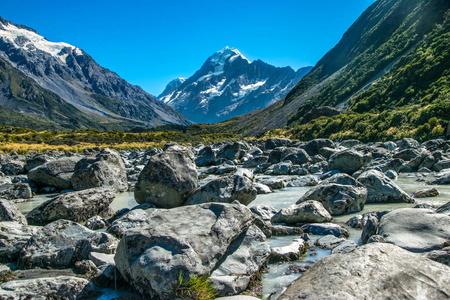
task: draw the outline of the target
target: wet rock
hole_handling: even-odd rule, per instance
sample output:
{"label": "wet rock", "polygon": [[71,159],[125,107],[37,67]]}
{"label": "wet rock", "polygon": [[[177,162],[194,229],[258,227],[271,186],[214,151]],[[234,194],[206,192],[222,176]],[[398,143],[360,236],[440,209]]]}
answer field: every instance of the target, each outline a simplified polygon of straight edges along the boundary
{"label": "wet rock", "polygon": [[348,230],[341,226],[333,223],[323,223],[319,224],[306,224],[300,227],[303,229],[305,233],[309,233],[315,235],[333,235],[337,237],[341,237],[342,236],[346,237],[350,236]]}
{"label": "wet rock", "polygon": [[443,185],[444,184],[450,184],[450,169],[446,169],[441,171],[437,174],[436,173],[435,179],[431,181],[431,184]]}
{"label": "wet rock", "polygon": [[385,172],[384,175],[386,175],[389,179],[393,180],[396,180],[398,177],[397,171],[396,173],[394,170],[389,170]]}
{"label": "wet rock", "polygon": [[94,156],[81,159],[76,165],[71,181],[73,186],[77,190],[81,190],[102,187],[111,189],[120,192],[128,190],[127,175],[124,164],[122,159],[117,151],[108,149],[104,149]]}
{"label": "wet rock", "polygon": [[64,157],[54,160],[49,161],[30,170],[28,174],[28,179],[32,180],[39,186],[46,187],[50,186],[60,190],[67,189],[72,189],[72,184],[71,179],[73,174],[75,170],[75,165],[80,161],[81,157],[73,156],[75,157]]}
{"label": "wet rock", "polygon": [[439,192],[434,188],[430,188],[432,189],[427,189],[416,192],[413,195],[414,198],[422,198],[431,197],[435,197],[439,195]]}
{"label": "wet rock", "polygon": [[369,164],[372,158],[372,154],[364,154],[360,152],[351,149],[347,149],[336,153],[332,155],[329,159],[328,164],[328,170],[339,170],[340,172],[350,174],[350,175]]}
{"label": "wet rock", "polygon": [[258,182],[263,184],[274,190],[278,189],[282,189],[286,187],[286,183],[284,179],[283,178],[269,177],[265,177],[263,178],[258,178],[257,181]]}
{"label": "wet rock", "polygon": [[321,202],[327,211],[332,215],[338,215],[346,213],[357,212],[362,210],[365,204],[367,196],[367,190],[365,187],[361,187],[346,185],[335,184],[333,183],[329,184],[321,184],[311,189],[302,196],[296,203],[299,204],[308,200],[315,200]]}
{"label": "wet rock", "polygon": [[271,222],[274,223],[284,223],[288,224],[305,223],[315,223],[330,222],[332,218],[328,211],[327,211],[319,201],[310,200],[297,204],[291,205],[287,207],[282,209],[276,214],[272,217]]}
{"label": "wet rock", "polygon": [[307,252],[308,244],[307,242],[300,238],[293,240],[290,244],[280,247],[276,247],[272,248],[269,259],[269,263],[274,263],[292,261],[298,260]]}
{"label": "wet rock", "polygon": [[378,171],[374,170],[370,170],[361,174],[357,179],[361,183],[366,187],[368,191],[367,198],[367,203],[378,203],[401,202],[412,203],[415,201],[410,197],[397,185],[390,179],[382,173]]}
{"label": "wet rock", "polygon": [[58,277],[42,278],[10,281],[0,285],[0,298],[5,299],[74,299],[72,300],[92,299],[98,297],[100,294],[88,280],[76,277],[62,276]]}
{"label": "wet rock", "polygon": [[230,244],[227,252],[219,266],[211,274],[209,278],[212,282],[215,289],[219,295],[232,295],[241,293],[245,291],[249,285],[251,280],[255,280],[262,267],[265,265],[270,253],[270,247],[265,241],[265,236],[261,230],[255,226],[251,226],[247,231]]}
{"label": "wet rock", "polygon": [[146,203],[151,203],[159,207],[168,208],[177,207],[183,205],[189,196],[194,192],[198,185],[198,176],[194,160],[194,155],[188,148],[179,146],[172,146],[162,153],[152,156],[148,163],[140,175],[135,187],[134,195],[136,200],[139,204]]}
{"label": "wet rock", "polygon": [[425,252],[433,250],[438,250],[444,247],[444,244],[450,240],[450,216],[443,214],[435,213],[434,211],[426,209],[405,208],[394,210],[383,216],[378,227],[378,235],[381,235],[387,243],[391,243],[410,251],[415,252]]}
{"label": "wet rock", "polygon": [[27,225],[27,221],[25,217],[20,211],[14,203],[10,201],[0,199],[0,222],[7,221],[17,222],[23,225]]}
{"label": "wet rock", "polygon": [[247,205],[253,201],[256,197],[257,193],[251,180],[244,176],[234,175],[230,175],[214,179],[196,190],[189,198],[186,202],[186,205],[201,204],[211,202],[230,203],[237,200],[242,204]]}
{"label": "wet rock", "polygon": [[65,193],[57,196],[52,199],[45,202],[28,213],[27,218],[29,224],[36,225],[44,225],[60,219],[71,220],[78,222],[83,222],[90,218],[99,214],[108,208],[115,197],[115,193],[111,191],[103,189],[95,188],[91,189],[74,192]]}
{"label": "wet rock", "polygon": [[188,206],[170,209],[153,209],[154,213],[146,225],[127,232],[120,241],[115,258],[116,266],[127,282],[143,295],[165,299],[170,298],[171,287],[177,284],[182,269],[183,281],[194,275],[203,275],[210,274],[229,250],[230,244],[251,226],[253,219],[251,211],[243,205],[208,203],[208,204]]}
{"label": "wet rock", "polygon": [[332,250],[348,240],[344,238],[335,237],[334,235],[327,235],[323,237],[322,237],[315,242],[315,245],[319,247],[320,248],[328,250]]}
{"label": "wet rock", "polygon": [[257,194],[266,194],[273,193],[273,190],[269,187],[268,186],[261,183],[254,183],[253,185],[257,192]]}
{"label": "wet rock", "polygon": [[440,250],[436,250],[428,252],[423,256],[427,257],[427,258],[440,263],[450,266],[450,247],[447,247]]}
{"label": "wet rock", "polygon": [[450,293],[450,268],[442,264],[427,259],[390,244],[376,243],[360,247],[349,253],[329,256],[322,259],[300,277],[294,281],[278,299],[282,300],[297,299],[384,299],[388,296],[393,299],[441,299]]}
{"label": "wet rock", "polygon": [[26,244],[28,240],[40,230],[40,227],[30,226],[25,225],[15,222],[9,222],[0,222],[0,262],[6,263],[11,262],[16,262],[20,251]]}
{"label": "wet rock", "polygon": [[117,246],[118,240],[108,234],[91,231],[85,227],[74,222],[65,220],[59,220],[47,225],[31,237],[19,253],[18,266],[21,268],[38,267],[45,268],[65,268],[74,266],[75,262],[87,259],[91,251],[106,253],[114,253]]}

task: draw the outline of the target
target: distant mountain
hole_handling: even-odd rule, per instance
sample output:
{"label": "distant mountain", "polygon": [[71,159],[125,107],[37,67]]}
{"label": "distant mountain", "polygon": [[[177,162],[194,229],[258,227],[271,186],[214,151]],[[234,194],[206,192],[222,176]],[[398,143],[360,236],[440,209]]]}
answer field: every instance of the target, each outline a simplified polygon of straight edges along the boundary
{"label": "distant mountain", "polygon": [[[57,127],[72,128],[125,128],[138,125],[143,126],[152,126],[168,124],[178,124],[187,125],[191,123],[177,112],[140,88],[130,84],[113,72],[100,66],[87,54],[82,50],[66,43],[57,43],[51,42],[41,36],[34,30],[25,26],[15,24],[0,17],[0,56],[2,60],[3,72],[1,78],[2,89],[0,93],[0,109],[7,109],[21,114],[25,117],[30,116],[37,118],[44,116]],[[21,77],[36,88],[26,89],[20,94],[16,94],[12,97],[10,91],[18,91],[11,80],[11,67],[19,72],[14,72],[15,78]],[[69,110],[59,111],[59,119],[49,118],[49,111],[54,110],[54,98]],[[75,117],[86,120],[80,123],[71,124],[68,120]],[[14,103],[19,97],[21,101]],[[33,94],[39,89],[39,94]],[[46,105],[42,104],[47,101]]]}
{"label": "distant mountain", "polygon": [[169,83],[164,92],[158,98],[192,121],[199,123],[216,123],[257,109],[266,107],[282,98],[300,81],[302,77],[310,71],[312,67],[301,68],[296,72],[291,67],[278,68],[258,60],[251,62],[236,49],[227,47],[211,55],[193,76],[185,80],[178,79]]}
{"label": "distant mountain", "polygon": [[[289,128],[280,132],[284,135],[305,140],[318,137],[345,138],[357,138],[364,141],[396,139],[406,136],[410,136],[422,140],[444,135],[450,119],[450,11],[450,0],[377,0],[365,11],[347,31],[337,45],[329,51],[286,97],[266,108],[255,111],[209,128],[205,131],[228,131],[242,133],[248,136],[260,135],[271,129]],[[332,113],[333,109],[323,109],[329,106],[338,110],[338,114]]]}

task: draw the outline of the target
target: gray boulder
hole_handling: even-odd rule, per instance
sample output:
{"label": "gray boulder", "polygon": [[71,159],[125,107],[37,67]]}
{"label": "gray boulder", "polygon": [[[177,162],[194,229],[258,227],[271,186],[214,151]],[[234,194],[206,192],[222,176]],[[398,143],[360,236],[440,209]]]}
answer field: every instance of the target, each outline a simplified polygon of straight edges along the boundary
{"label": "gray boulder", "polygon": [[403,139],[396,142],[397,146],[398,146],[400,151],[403,150],[411,148],[416,149],[414,148],[419,148],[420,145],[418,141],[414,139],[410,138],[403,138]]}
{"label": "gray boulder", "polygon": [[333,219],[330,214],[324,207],[321,202],[316,201],[312,200],[308,200],[297,204],[291,205],[287,207],[282,209],[276,214],[272,217],[271,222],[274,223],[284,223],[288,224],[305,223],[316,223],[329,222]]}
{"label": "gray boulder", "polygon": [[450,167],[450,159],[444,159],[434,164],[432,168],[433,170],[434,171],[439,172],[445,169],[449,169]]}
{"label": "gray boulder", "polygon": [[391,243],[410,251],[415,252],[425,252],[433,250],[438,250],[444,247],[450,240],[450,216],[444,214],[440,214],[428,209],[405,208],[394,210],[383,216],[378,227],[378,235],[381,235],[387,243]]}
{"label": "gray boulder", "polygon": [[2,171],[5,175],[12,176],[22,174],[24,173],[24,169],[25,163],[21,161],[17,160],[12,160],[8,162],[1,165],[1,173]]}
{"label": "gray boulder", "polygon": [[180,207],[171,209],[155,209],[153,216],[149,219],[147,224],[128,231],[122,238],[119,244],[115,258],[116,266],[127,282],[142,294],[151,298],[171,299],[171,288],[177,284],[181,272],[184,281],[195,275],[209,275],[227,253],[232,242],[248,230],[253,221],[253,216],[250,210],[242,205],[210,203],[200,205]]}
{"label": "gray boulder", "polygon": [[42,229],[40,227],[30,226],[25,225],[15,222],[8,221],[6,222],[0,222],[0,262],[6,263],[11,262],[16,262],[20,251],[26,244],[29,239],[39,231]]}
{"label": "gray boulder", "polygon": [[332,250],[337,247],[343,243],[347,241],[345,238],[340,237],[336,237],[333,235],[326,235],[326,236],[319,238],[314,244],[320,248],[328,250]]}
{"label": "gray boulder", "polygon": [[313,156],[319,154],[321,148],[327,147],[330,148],[335,148],[335,146],[334,142],[328,139],[315,139],[310,141],[302,147],[310,156]]}
{"label": "gray boulder", "polygon": [[81,158],[75,156],[73,157],[63,157],[56,160],[49,161],[30,170],[28,174],[28,179],[34,181],[37,185],[45,187],[49,186],[54,187],[60,190],[72,188],[72,184],[71,179],[75,169],[75,166]]}
{"label": "gray boulder", "polygon": [[421,190],[414,193],[413,192],[413,197],[416,198],[420,198],[435,197],[439,195],[439,193],[435,188],[431,188],[429,189]]}
{"label": "gray boulder", "polygon": [[436,178],[429,183],[433,184],[441,185],[446,184],[450,184],[450,169],[446,169],[441,171],[435,176]]}
{"label": "gray boulder", "polygon": [[306,163],[310,163],[312,161],[310,157],[304,149],[298,148],[287,148],[283,153],[281,159],[281,161],[290,161],[294,164],[301,165]]}
{"label": "gray boulder", "polygon": [[358,246],[354,241],[350,240],[347,240],[341,243],[336,247],[332,250],[332,254],[338,253],[345,254],[343,253],[348,253],[352,251],[358,247]]}
{"label": "gray boulder", "polygon": [[94,299],[102,294],[87,280],[82,278],[65,276],[61,276],[57,277],[39,278],[34,279],[18,280],[11,281],[0,284],[0,298],[9,300],[32,299],[40,300],[47,299],[68,299],[73,300]]}
{"label": "gray boulder", "polygon": [[265,173],[267,174],[274,175],[288,175],[290,172],[292,165],[293,164],[289,161],[285,162],[281,162],[273,165],[267,169]]}
{"label": "gray boulder", "polygon": [[193,154],[188,148],[180,146],[172,146],[162,153],[152,156],[144,169],[139,176],[138,182],[136,184],[134,193],[136,201],[140,204],[145,203],[152,203],[158,207],[167,208],[177,207],[183,205],[189,196],[194,192],[198,185],[198,176]]}
{"label": "gray boulder", "polygon": [[94,156],[81,159],[76,165],[71,181],[75,190],[82,190],[92,188],[101,187],[108,188],[120,192],[128,190],[127,175],[123,161],[120,155],[117,151],[105,148]]}
{"label": "gray boulder", "polygon": [[363,173],[356,179],[366,187],[368,192],[367,197],[367,203],[380,203],[399,202],[414,203],[414,199],[408,196],[403,190],[384,174],[378,171],[374,170],[370,170]]}
{"label": "gray boulder", "polygon": [[332,154],[329,159],[328,164],[328,170],[339,170],[340,172],[350,174],[350,175],[369,164],[372,158],[372,154],[364,154],[360,152],[351,149],[347,149],[342,151]]}
{"label": "gray boulder", "polygon": [[278,147],[287,147],[290,143],[291,145],[291,140],[284,138],[270,138],[266,140],[265,145],[265,149],[270,150],[270,149],[274,149]]}
{"label": "gray boulder", "polygon": [[241,142],[233,142],[235,143],[230,143],[226,144],[223,148],[218,151],[217,155],[217,159],[229,159],[227,160],[241,159],[244,155],[246,146]]}
{"label": "gray boulder", "polygon": [[367,189],[363,187],[336,184],[334,183],[328,184],[320,184],[307,192],[295,203],[299,204],[305,201],[314,200],[321,202],[327,211],[332,215],[337,215],[361,211],[366,203],[367,193]]}
{"label": "gray boulder", "polygon": [[4,200],[0,199],[0,222],[7,221],[17,222],[23,225],[27,225],[27,221],[25,217],[20,211],[14,203],[7,200]]}
{"label": "gray boulder", "polygon": [[7,200],[22,199],[31,199],[33,195],[30,187],[28,183],[24,183],[19,182],[15,183],[7,183],[0,185],[0,198],[7,199]]}
{"label": "gray boulder", "polygon": [[90,189],[81,191],[65,193],[57,196],[52,199],[45,202],[28,213],[27,218],[30,225],[45,225],[54,221],[62,219],[75,221],[78,222],[83,222],[94,216],[98,215],[107,209],[115,197],[115,193],[111,191],[103,189]]}
{"label": "gray boulder", "polygon": [[440,250],[435,250],[425,253],[424,253],[427,258],[444,264],[448,266],[450,266],[450,247],[446,247]]}
{"label": "gray boulder", "polygon": [[44,268],[65,268],[73,266],[78,261],[88,259],[89,253],[93,251],[110,254],[115,252],[118,243],[117,239],[106,233],[92,231],[77,223],[65,220],[59,220],[45,226],[30,238],[19,254],[18,263],[19,268],[39,267]]}
{"label": "gray boulder", "polygon": [[243,163],[243,167],[246,168],[255,168],[259,165],[266,163],[267,163],[268,159],[268,156],[262,155],[260,156],[258,156],[250,158]]}
{"label": "gray boulder", "polygon": [[279,247],[275,247],[271,249],[269,260],[270,263],[275,263],[300,260],[301,256],[306,253],[309,246],[308,243],[301,238],[297,238],[299,239],[295,239],[287,245]]}
{"label": "gray boulder", "polygon": [[226,254],[222,259],[222,261],[218,267],[214,269],[209,278],[212,282],[215,289],[218,293],[218,296],[225,295],[232,295],[239,294],[245,291],[249,285],[251,281],[257,281],[261,268],[265,265],[270,253],[270,247],[265,241],[265,235],[259,228],[253,225],[243,234],[231,243]]}
{"label": "gray boulder", "polygon": [[251,212],[262,219],[266,221],[270,220],[272,217],[278,213],[278,210],[277,210],[271,206],[265,205],[256,205],[258,206],[254,206],[250,207]]}
{"label": "gray boulder", "polygon": [[257,192],[253,186],[253,182],[245,176],[235,175],[230,175],[214,179],[203,186],[199,187],[189,198],[186,202],[186,205],[191,205],[211,202],[230,203],[237,200],[242,204],[247,205],[253,201],[256,198]]}
{"label": "gray boulder", "polygon": [[303,225],[300,227],[305,233],[309,233],[315,235],[333,235],[336,237],[348,237],[349,233],[347,229],[337,224],[331,223],[322,223],[318,224],[307,224]]}
{"label": "gray boulder", "polygon": [[214,151],[211,146],[206,146],[201,149],[198,153],[195,159],[195,163],[198,167],[202,167],[209,166],[214,164],[216,160],[216,155]]}
{"label": "gray boulder", "polygon": [[351,300],[362,299],[446,299],[450,293],[450,267],[427,259],[393,245],[381,243],[375,243],[360,247],[349,253],[332,255],[322,259],[300,277],[294,281],[278,299],[282,300],[307,299],[347,299]]}

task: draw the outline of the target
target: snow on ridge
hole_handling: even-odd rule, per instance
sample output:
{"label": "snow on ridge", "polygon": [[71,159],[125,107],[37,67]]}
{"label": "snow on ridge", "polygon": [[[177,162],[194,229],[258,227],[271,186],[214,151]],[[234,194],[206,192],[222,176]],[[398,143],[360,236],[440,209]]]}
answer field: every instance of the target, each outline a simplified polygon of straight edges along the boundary
{"label": "snow on ridge", "polygon": [[264,85],[266,83],[267,79],[264,79],[266,80],[256,82],[256,83],[243,86],[240,87],[238,99],[242,99],[243,98],[248,94],[256,90],[260,87]]}
{"label": "snow on ridge", "polygon": [[[48,53],[54,57],[58,58],[65,63],[68,55],[69,54],[60,52],[65,48],[70,48],[71,50],[75,50],[75,55],[83,55],[81,49],[67,43],[61,42],[51,42],[46,39],[35,32],[23,28],[19,28],[11,23],[7,25],[3,25],[4,29],[0,29],[0,37],[2,37],[9,41],[14,47],[19,48],[24,48],[31,51],[35,48]],[[23,37],[24,42],[19,44],[17,40],[21,37]]]}

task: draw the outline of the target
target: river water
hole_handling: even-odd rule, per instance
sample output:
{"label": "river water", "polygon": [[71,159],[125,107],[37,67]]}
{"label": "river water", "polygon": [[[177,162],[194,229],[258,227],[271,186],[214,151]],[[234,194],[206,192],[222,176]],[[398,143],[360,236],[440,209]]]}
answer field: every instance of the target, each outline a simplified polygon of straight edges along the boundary
{"label": "river water", "polygon": [[[318,260],[328,255],[330,255],[331,251],[314,247],[301,261],[278,264],[273,264],[269,265],[269,271],[262,276],[263,290],[263,299],[276,299],[286,286],[301,275],[303,273],[291,271],[293,265],[297,265],[305,267],[311,266]],[[444,204],[450,200],[450,185],[433,186],[429,186],[425,183],[429,179],[419,174],[412,173],[406,174],[401,173],[396,182],[406,193],[411,194],[420,190],[435,187],[440,193],[439,197],[416,199],[416,203],[431,203],[436,206]],[[270,205],[279,210],[280,209],[295,203],[302,195],[312,187],[289,187],[270,194],[260,195],[248,206],[261,205]],[[374,211],[381,211],[400,208],[413,207],[415,204],[401,203],[392,203],[388,204],[366,204],[363,211],[353,214],[344,215],[335,217],[333,222],[345,227],[350,231],[350,239],[360,244],[360,238],[361,230],[351,228],[345,224],[347,220],[356,215]],[[125,208],[131,208],[137,205],[132,192],[118,193],[110,207],[115,211]],[[20,203],[16,204],[25,215],[34,208],[55,196],[55,194],[35,196],[30,202]],[[286,236],[282,237],[274,237],[266,240],[272,248],[288,244],[298,236]],[[322,236],[311,236],[310,245],[313,245],[315,240]],[[102,297],[103,300],[110,299],[110,297]]]}

